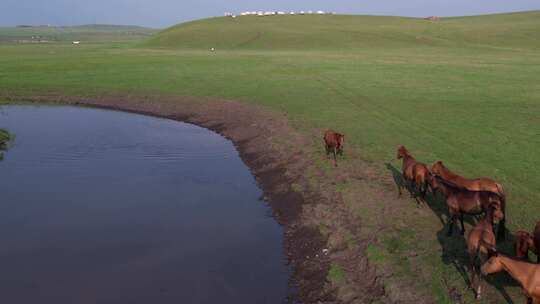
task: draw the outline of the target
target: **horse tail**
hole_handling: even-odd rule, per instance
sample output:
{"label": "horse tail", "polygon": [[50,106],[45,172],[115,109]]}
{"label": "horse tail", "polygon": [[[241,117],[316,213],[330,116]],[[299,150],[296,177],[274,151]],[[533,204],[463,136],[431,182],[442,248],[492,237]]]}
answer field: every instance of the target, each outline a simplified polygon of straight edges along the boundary
{"label": "horse tail", "polygon": [[534,248],[533,253],[534,251],[537,255],[537,263],[539,263],[540,265],[540,222],[539,220],[536,224],[532,234],[531,237],[533,241]]}
{"label": "horse tail", "polygon": [[506,195],[504,189],[504,187],[499,183],[495,183],[497,190],[497,192],[501,198],[504,198]]}
{"label": "horse tail", "polygon": [[499,192],[498,196],[499,196],[501,204],[501,208],[504,216],[502,220],[500,222],[498,226],[497,237],[497,239],[502,240],[504,240],[506,235],[506,228],[505,224],[507,216],[506,209],[506,197],[503,186],[501,184],[497,183],[496,184],[497,188]]}
{"label": "horse tail", "polygon": [[538,233],[537,232],[535,228],[535,235],[533,237],[533,243],[534,243],[537,254],[537,263],[540,263],[540,234]]}

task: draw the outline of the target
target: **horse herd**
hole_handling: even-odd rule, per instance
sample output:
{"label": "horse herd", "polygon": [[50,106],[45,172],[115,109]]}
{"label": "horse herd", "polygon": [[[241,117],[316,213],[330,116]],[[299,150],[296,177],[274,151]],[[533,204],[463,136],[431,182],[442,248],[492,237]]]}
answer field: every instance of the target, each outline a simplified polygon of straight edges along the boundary
{"label": "horse herd", "polygon": [[[503,186],[492,179],[483,177],[471,179],[463,177],[452,172],[441,161],[437,161],[430,167],[416,160],[404,146],[399,146],[397,150],[397,159],[402,161],[402,178],[404,182],[398,186],[399,196],[402,196],[402,189],[407,189],[419,205],[423,204],[427,205],[426,196],[429,191],[434,195],[441,194],[445,199],[449,214],[448,236],[452,235],[454,226],[459,218],[461,226],[460,234],[465,235],[465,228],[463,222],[464,215],[484,215],[482,219],[476,223],[466,238],[466,242],[469,259],[470,283],[477,299],[481,297],[482,276],[505,271],[521,285],[527,298],[527,303],[540,303],[540,220],[536,225],[532,234],[525,231],[516,232],[515,249],[515,257],[511,257],[498,252],[496,246],[498,240],[504,240],[506,232],[506,196]],[[327,156],[332,152],[334,157],[334,165],[337,166],[337,155],[343,154],[344,135],[328,129],[324,135],[324,142]],[[537,264],[528,263],[528,251],[537,254]]]}

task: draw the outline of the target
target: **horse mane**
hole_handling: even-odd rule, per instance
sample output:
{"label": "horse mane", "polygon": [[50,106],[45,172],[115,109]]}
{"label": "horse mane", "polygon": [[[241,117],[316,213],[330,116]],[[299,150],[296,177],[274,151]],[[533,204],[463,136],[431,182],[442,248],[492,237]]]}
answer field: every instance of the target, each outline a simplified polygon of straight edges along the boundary
{"label": "horse mane", "polygon": [[462,187],[451,181],[449,181],[445,179],[441,176],[436,174],[433,174],[437,180],[446,186],[450,187],[456,190],[464,190],[468,191],[466,188]]}
{"label": "horse mane", "polygon": [[516,262],[528,264],[535,265],[539,265],[537,264],[528,262],[514,256],[512,256],[500,253],[501,252],[497,252],[497,254],[495,255],[509,259]]}
{"label": "horse mane", "polygon": [[540,233],[537,233],[538,230],[540,226],[540,220],[535,227],[533,234],[533,239],[536,249],[538,253],[539,255],[540,253]]}
{"label": "horse mane", "polygon": [[335,138],[345,137],[344,136],[344,134],[339,133],[335,131],[332,129],[327,129],[325,132],[325,136],[330,134],[331,135]]}
{"label": "horse mane", "polygon": [[410,154],[409,150],[405,147],[406,146],[400,145],[398,149],[399,151],[403,153],[404,156],[407,156],[414,159],[414,157]]}
{"label": "horse mane", "polygon": [[506,194],[504,190],[504,186],[503,188],[502,184],[498,183],[495,183],[497,188],[498,189],[500,193],[502,198],[505,198]]}
{"label": "horse mane", "polygon": [[463,178],[463,177],[456,174],[450,170],[444,165],[442,161],[437,161],[437,163],[443,172],[451,178]]}

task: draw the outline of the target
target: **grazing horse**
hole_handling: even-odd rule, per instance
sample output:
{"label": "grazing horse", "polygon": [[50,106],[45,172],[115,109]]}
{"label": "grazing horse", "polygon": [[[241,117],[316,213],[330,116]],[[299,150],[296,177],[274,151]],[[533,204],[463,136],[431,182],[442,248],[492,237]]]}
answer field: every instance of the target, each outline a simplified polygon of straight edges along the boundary
{"label": "grazing horse", "polygon": [[[491,179],[484,177],[472,179],[465,178],[454,173],[444,166],[443,161],[437,161],[432,166],[431,170],[432,174],[440,176],[442,178],[446,181],[453,184],[457,187],[466,189],[470,191],[485,191],[494,193],[500,196],[503,210],[505,214],[506,198],[503,186]],[[500,224],[500,228],[498,234],[498,239],[505,239],[505,223],[506,219],[503,219]]]}
{"label": "grazing horse", "polygon": [[334,164],[337,168],[337,154],[343,155],[344,139],[344,135],[336,132],[332,130],[326,130],[324,136],[323,140],[324,139],[327,158],[331,151],[332,152],[334,157]]}
{"label": "grazing horse", "polygon": [[[481,265],[488,259],[488,251],[496,246],[496,238],[493,232],[493,224],[503,218],[503,215],[500,209],[498,209],[496,204],[492,204],[486,211],[486,215],[470,232],[467,239],[467,249],[469,257],[469,270],[471,274],[471,287],[475,292],[476,299],[480,299],[481,295],[481,284],[480,269],[479,265]],[[480,263],[475,263],[479,261]]]}
{"label": "grazing horse", "polygon": [[526,262],[521,260],[514,259],[496,252],[496,250],[490,249],[490,257],[486,263],[481,268],[481,273],[486,276],[489,274],[505,271],[517,281],[521,286],[527,298],[527,304],[540,304],[540,265]]}
{"label": "grazing horse", "polygon": [[[397,154],[397,160],[402,159],[402,176],[405,182],[415,190],[413,191],[418,191],[420,194],[422,199],[425,203],[425,195],[427,191],[430,179],[431,179],[431,174],[427,166],[421,162],[417,162],[413,156],[409,152],[403,145],[398,147]],[[402,185],[398,186],[399,194],[397,195],[402,196]],[[412,190],[411,192],[411,197],[415,196]]]}
{"label": "grazing horse", "polygon": [[452,235],[454,224],[459,215],[461,226],[461,234],[464,235],[465,231],[464,223],[463,222],[464,214],[477,215],[486,212],[490,206],[495,206],[502,214],[502,218],[504,218],[504,209],[500,198],[498,195],[491,192],[481,191],[470,191],[454,187],[454,186],[438,176],[434,176],[430,181],[430,185],[433,192],[438,191],[442,193],[445,198],[448,207],[450,218],[448,236]]}
{"label": "grazing horse", "polygon": [[537,254],[537,248],[534,242],[534,240],[532,236],[528,232],[520,230],[516,232],[515,248],[515,252],[516,258],[526,260],[528,260],[528,252],[531,251],[536,254]]}

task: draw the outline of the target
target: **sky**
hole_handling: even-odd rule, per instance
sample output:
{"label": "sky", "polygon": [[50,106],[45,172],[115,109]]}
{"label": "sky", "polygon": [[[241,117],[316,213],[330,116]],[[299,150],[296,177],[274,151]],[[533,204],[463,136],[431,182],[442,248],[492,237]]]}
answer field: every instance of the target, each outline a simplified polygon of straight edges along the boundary
{"label": "sky", "polygon": [[321,10],[347,14],[391,15],[419,17],[435,15],[440,16],[457,16],[531,10],[540,10],[540,0],[534,0],[370,0],[210,0],[0,0],[0,26],[13,26],[22,24],[41,25],[49,24],[54,25],[111,24],[137,25],[156,28],[162,28],[186,21],[213,16],[221,16],[225,12],[233,12],[267,10],[283,11],[300,10]]}

